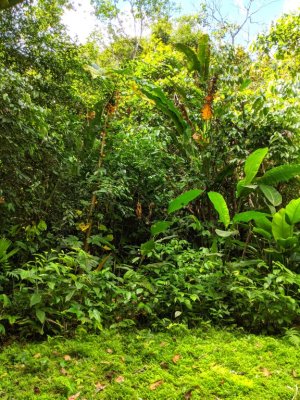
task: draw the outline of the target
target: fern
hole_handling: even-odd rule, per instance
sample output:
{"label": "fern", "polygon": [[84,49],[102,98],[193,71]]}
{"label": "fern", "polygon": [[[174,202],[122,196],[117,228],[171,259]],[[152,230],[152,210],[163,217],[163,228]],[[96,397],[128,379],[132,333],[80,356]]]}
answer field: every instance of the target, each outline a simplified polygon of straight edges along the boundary
{"label": "fern", "polygon": [[292,345],[297,348],[299,348],[300,346],[300,332],[298,329],[294,328],[289,328],[291,329],[286,329],[284,336],[284,340],[285,339]]}

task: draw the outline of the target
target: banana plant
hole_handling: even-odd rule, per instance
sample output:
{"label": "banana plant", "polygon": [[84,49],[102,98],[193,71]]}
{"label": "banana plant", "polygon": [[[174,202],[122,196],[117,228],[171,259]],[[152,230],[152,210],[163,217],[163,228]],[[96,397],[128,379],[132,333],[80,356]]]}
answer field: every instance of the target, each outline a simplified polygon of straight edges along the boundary
{"label": "banana plant", "polygon": [[257,177],[261,165],[268,153],[268,148],[261,148],[251,153],[245,162],[244,169],[244,178],[237,183],[236,196],[238,198],[245,196],[254,191],[258,192],[262,194],[268,205],[272,214],[276,212],[276,207],[281,205],[282,201],[282,196],[274,186],[282,182],[286,182],[295,177],[300,175],[300,164],[288,164],[275,167],[268,170],[261,176]]}
{"label": "banana plant", "polygon": [[174,46],[177,50],[183,53],[186,57],[188,65],[188,70],[191,72],[196,71],[203,83],[207,82],[209,76],[210,56],[210,39],[208,34],[204,34],[200,40],[198,46],[198,51],[196,52],[188,46],[182,43],[176,43]]}

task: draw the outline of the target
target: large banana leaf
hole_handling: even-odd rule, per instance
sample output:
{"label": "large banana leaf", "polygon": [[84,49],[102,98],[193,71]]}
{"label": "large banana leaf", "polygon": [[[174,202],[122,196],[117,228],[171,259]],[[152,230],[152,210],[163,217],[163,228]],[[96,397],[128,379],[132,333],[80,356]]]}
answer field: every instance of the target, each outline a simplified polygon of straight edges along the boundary
{"label": "large banana leaf", "polygon": [[269,170],[261,177],[256,180],[260,184],[271,185],[275,185],[282,182],[286,182],[293,178],[293,177],[298,176],[300,175],[300,164],[286,164],[288,165],[283,165],[276,167],[273,168]]}
{"label": "large banana leaf", "polygon": [[176,43],[174,46],[177,50],[183,53],[186,57],[188,64],[188,69],[190,72],[195,71],[199,72],[200,75],[202,71],[201,66],[201,65],[196,53],[188,46],[182,43]]}
{"label": "large banana leaf", "polygon": [[225,228],[227,228],[230,222],[230,217],[228,208],[226,202],[224,198],[220,193],[211,191],[207,193],[210,200],[214,206],[215,210],[218,212],[220,221],[224,224]]}
{"label": "large banana leaf", "polygon": [[237,191],[236,193],[238,198],[240,196],[245,186],[250,185],[253,180],[256,176],[259,170],[261,164],[268,152],[268,148],[260,148],[250,154],[245,163],[244,169],[245,175],[244,179],[240,180],[237,185]]}
{"label": "large banana leaf", "polygon": [[272,231],[274,239],[277,241],[284,239],[287,239],[293,236],[293,227],[286,222],[286,211],[283,207],[275,214],[274,214],[272,222]]}
{"label": "large banana leaf", "polygon": [[200,72],[201,76],[205,82],[208,78],[209,73],[210,57],[210,40],[209,35],[205,34],[204,34],[201,39],[199,44],[198,57],[200,64],[200,68],[201,68]]}
{"label": "large banana leaf", "polygon": [[294,225],[292,224],[296,224],[300,222],[300,198],[290,201],[290,202],[286,207],[286,218],[288,223]]}

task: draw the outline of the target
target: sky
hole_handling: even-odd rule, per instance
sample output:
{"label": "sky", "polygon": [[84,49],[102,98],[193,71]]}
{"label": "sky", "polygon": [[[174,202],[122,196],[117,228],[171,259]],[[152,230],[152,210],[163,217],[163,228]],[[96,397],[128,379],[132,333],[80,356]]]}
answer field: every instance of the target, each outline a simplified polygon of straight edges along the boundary
{"label": "sky", "polygon": [[[84,43],[88,37],[97,27],[101,27],[101,24],[93,14],[93,8],[90,3],[90,0],[74,0],[74,10],[67,10],[64,15],[63,21],[67,27],[68,31],[72,38],[77,38],[79,42]],[[255,2],[259,7],[259,4],[271,3],[260,10],[255,16],[256,24],[252,24],[250,30],[250,36],[253,40],[257,33],[267,29],[267,27],[283,13],[295,11],[300,7],[300,0],[256,0]],[[243,5],[247,3],[250,0],[219,0],[220,4],[222,4],[222,13],[230,18],[235,18],[239,20],[243,17],[244,13]],[[191,0],[178,0],[177,3],[181,8],[181,14],[189,14],[197,12],[199,1]],[[131,29],[130,24],[126,24],[129,25],[128,32],[131,33]],[[249,36],[245,33],[245,38]],[[240,40],[244,40],[242,36]]]}

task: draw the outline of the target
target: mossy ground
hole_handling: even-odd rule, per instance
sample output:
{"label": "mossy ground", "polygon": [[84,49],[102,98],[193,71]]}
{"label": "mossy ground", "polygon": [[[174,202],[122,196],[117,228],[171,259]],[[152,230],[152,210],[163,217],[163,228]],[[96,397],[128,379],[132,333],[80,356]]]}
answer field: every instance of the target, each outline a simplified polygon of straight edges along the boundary
{"label": "mossy ground", "polygon": [[0,400],[27,399],[76,399],[80,400],[101,399],[134,399],[138,400],[155,399],[211,399],[294,400],[298,399],[298,387],[300,387],[300,350],[279,339],[211,329],[207,331],[174,328],[164,333],[152,333],[148,331],[120,332],[106,330],[97,335],[82,335],[72,339],[56,337],[41,343],[14,343],[4,347],[0,355]]}

